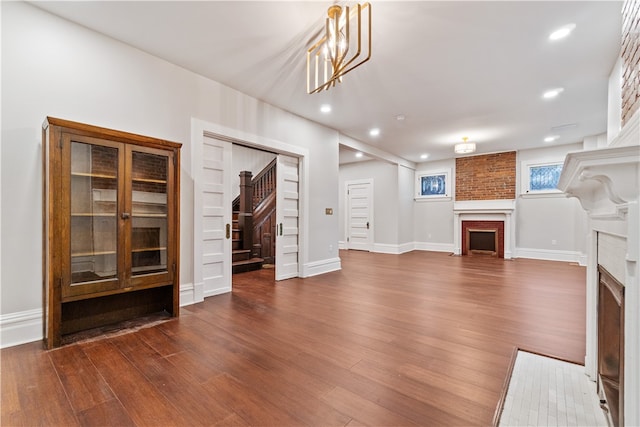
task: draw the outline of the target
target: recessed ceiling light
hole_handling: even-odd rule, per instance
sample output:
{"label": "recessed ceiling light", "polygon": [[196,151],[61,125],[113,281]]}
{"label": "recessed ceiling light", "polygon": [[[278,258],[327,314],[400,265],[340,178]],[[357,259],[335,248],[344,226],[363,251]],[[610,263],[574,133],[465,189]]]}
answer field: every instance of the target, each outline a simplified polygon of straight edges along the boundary
{"label": "recessed ceiling light", "polygon": [[374,128],[369,131],[370,136],[378,136],[380,133],[380,129],[376,128]]}
{"label": "recessed ceiling light", "polygon": [[405,116],[405,115],[400,114],[396,116],[396,120],[399,121],[404,121],[406,117]]}
{"label": "recessed ceiling light", "polygon": [[556,30],[549,35],[549,40],[555,41],[566,37],[575,29],[576,25],[574,24],[568,24]]}
{"label": "recessed ceiling light", "polygon": [[355,155],[356,158],[361,158],[363,157],[363,153],[361,152],[356,152]]}
{"label": "recessed ceiling light", "polygon": [[426,159],[430,156],[427,154],[423,154],[419,157],[422,159]]}
{"label": "recessed ceiling light", "polygon": [[543,93],[543,98],[547,99],[551,99],[554,98],[560,94],[565,89],[561,88],[554,88],[556,89],[549,90]]}
{"label": "recessed ceiling light", "polygon": [[325,114],[331,112],[332,109],[330,105],[326,104],[324,104],[320,107],[320,111]]}
{"label": "recessed ceiling light", "polygon": [[544,142],[552,142],[558,139],[559,137],[555,135],[551,136],[548,136],[544,138]]}

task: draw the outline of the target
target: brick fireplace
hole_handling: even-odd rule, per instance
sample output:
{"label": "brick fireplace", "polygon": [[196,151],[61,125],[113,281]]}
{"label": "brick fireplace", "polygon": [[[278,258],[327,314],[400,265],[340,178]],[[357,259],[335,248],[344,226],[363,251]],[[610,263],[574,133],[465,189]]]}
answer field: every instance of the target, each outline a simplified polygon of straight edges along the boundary
{"label": "brick fireplace", "polygon": [[[456,158],[456,180],[454,210],[454,255],[467,255],[471,253],[487,253],[501,258],[510,259],[514,256],[515,236],[516,158],[516,151]],[[472,245],[472,237],[479,239],[478,247]],[[493,248],[491,239],[494,239]]]}
{"label": "brick fireplace", "polygon": [[466,255],[468,251],[467,236],[469,230],[496,230],[497,238],[497,256],[501,258],[510,259],[514,257],[515,237],[515,200],[476,200],[472,201],[466,201],[454,202],[454,255]]}

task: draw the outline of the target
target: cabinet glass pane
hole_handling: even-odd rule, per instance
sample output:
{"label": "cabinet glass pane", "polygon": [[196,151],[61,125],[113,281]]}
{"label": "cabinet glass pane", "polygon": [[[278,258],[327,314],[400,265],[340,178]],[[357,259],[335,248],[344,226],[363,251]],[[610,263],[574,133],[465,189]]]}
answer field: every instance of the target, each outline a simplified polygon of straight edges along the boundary
{"label": "cabinet glass pane", "polygon": [[116,278],[117,272],[117,185],[118,151],[114,148],[77,142],[71,142],[71,218],[70,222],[71,242],[71,256],[72,284]]}
{"label": "cabinet glass pane", "polygon": [[148,274],[167,271],[167,194],[168,156],[137,152],[132,152],[132,222],[131,255],[132,275]]}

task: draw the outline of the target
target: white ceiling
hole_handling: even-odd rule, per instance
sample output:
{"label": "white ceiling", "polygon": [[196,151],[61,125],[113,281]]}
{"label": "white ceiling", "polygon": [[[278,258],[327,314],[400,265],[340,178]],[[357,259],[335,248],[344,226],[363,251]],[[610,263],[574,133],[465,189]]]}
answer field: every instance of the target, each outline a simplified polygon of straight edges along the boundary
{"label": "white ceiling", "polygon": [[[320,32],[331,0],[323,1],[195,1],[146,1],[32,2],[36,6],[114,38],[293,113],[328,126],[365,143],[414,162],[421,162],[420,154],[428,153],[430,160],[453,157],[453,146],[468,135],[482,153],[546,146],[542,138],[551,135],[560,136],[553,144],[579,143],[584,137],[606,132],[608,78],[619,53],[621,26],[621,1],[490,1],[372,1],[373,48],[371,60],[345,76],[341,85],[319,94],[306,94],[305,51]],[[572,23],[577,27],[567,39],[551,42],[547,37],[554,29]],[[541,93],[557,86],[565,89],[556,99],[544,100]],[[322,104],[330,104],[334,111],[325,115],[318,110]],[[367,131],[374,126],[382,130],[378,137],[370,137]],[[405,115],[405,121],[396,120],[397,115]]]}

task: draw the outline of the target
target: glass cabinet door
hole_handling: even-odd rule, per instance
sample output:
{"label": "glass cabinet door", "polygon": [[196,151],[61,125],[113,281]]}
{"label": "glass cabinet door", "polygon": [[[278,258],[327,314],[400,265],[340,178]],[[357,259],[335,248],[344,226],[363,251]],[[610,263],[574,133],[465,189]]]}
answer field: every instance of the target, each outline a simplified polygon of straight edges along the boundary
{"label": "glass cabinet door", "polygon": [[135,277],[154,275],[161,273],[168,273],[168,240],[169,236],[168,221],[168,195],[169,157],[163,153],[153,153],[148,151],[131,151],[131,241],[129,258],[131,267],[132,284],[140,284],[141,280]]}
{"label": "glass cabinet door", "polygon": [[70,145],[70,201],[69,242],[71,259],[70,264],[70,285],[64,293],[68,296],[118,287],[118,193],[119,148],[71,140]]}

